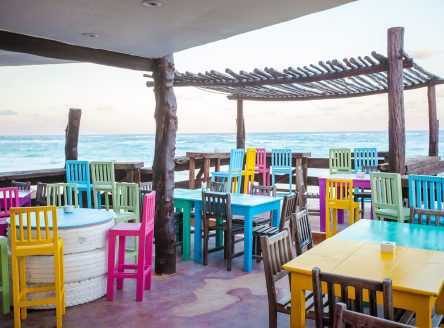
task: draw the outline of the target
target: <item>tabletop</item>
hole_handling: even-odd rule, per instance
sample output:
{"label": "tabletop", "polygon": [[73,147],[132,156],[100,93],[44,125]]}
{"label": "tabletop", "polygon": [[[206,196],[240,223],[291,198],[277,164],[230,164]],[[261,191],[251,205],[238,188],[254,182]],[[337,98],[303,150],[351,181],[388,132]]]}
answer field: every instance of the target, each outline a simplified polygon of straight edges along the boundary
{"label": "tabletop", "polygon": [[230,156],[230,152],[186,152],[186,157],[191,159],[202,158],[210,159],[217,158],[229,158]]}
{"label": "tabletop", "polygon": [[359,180],[370,181],[370,174],[364,174],[364,176],[358,176],[358,174],[354,173],[340,173],[336,174],[326,174],[318,176],[318,179],[342,179],[347,180],[345,179],[352,180]]}
{"label": "tabletop", "polygon": [[[95,209],[83,208],[74,208],[73,213],[64,213],[63,208],[57,208],[57,214],[58,228],[60,229],[81,228],[104,223],[114,219],[114,213],[108,211]],[[32,228],[36,228],[35,215],[31,219]],[[52,227],[52,220],[51,213],[49,213],[49,223]],[[8,218],[6,223],[10,224],[10,219]],[[24,226],[26,226],[26,222],[24,222]],[[18,221],[16,225],[18,228]]]}

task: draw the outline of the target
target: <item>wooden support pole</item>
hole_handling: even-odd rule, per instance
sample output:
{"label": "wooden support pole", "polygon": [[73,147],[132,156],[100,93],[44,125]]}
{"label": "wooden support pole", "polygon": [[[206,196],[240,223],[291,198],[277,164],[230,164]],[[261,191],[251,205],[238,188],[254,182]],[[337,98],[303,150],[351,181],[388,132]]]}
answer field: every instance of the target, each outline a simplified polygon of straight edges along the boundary
{"label": "wooden support pole", "polygon": [[243,100],[237,100],[237,121],[236,119],[237,125],[237,148],[240,149],[245,149],[245,128],[243,110]]}
{"label": "wooden support pole", "polygon": [[387,48],[388,66],[388,98],[389,120],[388,124],[389,138],[389,151],[390,155],[389,162],[389,171],[396,172],[404,175],[406,171],[405,164],[405,119],[404,110],[403,87],[403,40],[404,28],[400,27],[393,27],[388,30]]}
{"label": "wooden support pole", "polygon": [[437,118],[436,98],[436,94],[435,85],[428,85],[428,102],[429,124],[429,156],[438,156],[439,152],[439,122]]}
{"label": "wooden support pole", "polygon": [[175,164],[174,160],[177,126],[178,122],[176,114],[177,105],[173,87],[174,71],[175,71],[173,55],[168,55],[154,61],[154,66],[153,75],[155,83],[154,90],[156,100],[155,117],[156,124],[155,153],[153,164],[153,188],[156,192],[155,227],[155,272],[158,274],[172,274],[176,272],[176,256],[175,237],[174,214],[174,172]]}
{"label": "wooden support pole", "polygon": [[78,160],[78,143],[79,133],[81,114],[81,109],[77,109],[71,108],[69,111],[68,119],[68,123],[65,130],[65,160]]}

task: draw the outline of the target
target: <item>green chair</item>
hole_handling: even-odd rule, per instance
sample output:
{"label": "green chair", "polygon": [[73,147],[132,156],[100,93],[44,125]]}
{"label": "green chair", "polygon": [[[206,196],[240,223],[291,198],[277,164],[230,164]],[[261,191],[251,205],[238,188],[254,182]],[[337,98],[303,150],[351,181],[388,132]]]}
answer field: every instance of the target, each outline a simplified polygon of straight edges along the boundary
{"label": "green chair", "polygon": [[341,173],[352,173],[351,156],[351,150],[348,148],[330,148],[329,151],[329,168],[330,174]]}
{"label": "green chair", "polygon": [[370,173],[371,185],[372,203],[374,218],[381,219],[388,219],[403,222],[408,221],[410,217],[410,209],[403,207],[402,199],[401,178],[400,174],[396,173],[387,173],[374,172]]}
{"label": "green chair", "polygon": [[115,180],[114,163],[110,161],[101,162],[99,161],[90,161],[91,174],[91,178],[93,186],[93,200],[95,208],[102,208],[101,199],[101,192],[105,193],[104,194],[106,211],[110,209],[109,196],[113,194]]}
{"label": "green chair", "polygon": [[53,205],[59,207],[65,206],[67,205],[71,205],[75,207],[79,207],[78,204],[78,189],[76,183],[55,183],[53,184],[47,184],[46,189],[46,197],[47,205]]}
{"label": "green chair", "polygon": [[9,276],[8,265],[7,242],[7,237],[0,236],[0,268],[1,280],[0,291],[2,295],[3,314],[6,314],[10,312],[10,295]]}

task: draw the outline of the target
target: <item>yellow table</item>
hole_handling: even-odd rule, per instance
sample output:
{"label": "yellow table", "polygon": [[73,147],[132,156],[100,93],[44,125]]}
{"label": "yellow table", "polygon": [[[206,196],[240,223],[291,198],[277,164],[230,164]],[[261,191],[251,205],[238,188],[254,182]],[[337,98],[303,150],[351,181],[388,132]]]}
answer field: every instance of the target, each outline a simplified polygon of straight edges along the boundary
{"label": "yellow table", "polygon": [[305,327],[305,290],[312,290],[311,269],[317,265],[321,271],[356,277],[381,281],[385,278],[391,278],[393,287],[393,298],[394,306],[416,312],[416,326],[421,327],[431,327],[432,309],[436,302],[436,312],[443,313],[444,309],[444,252],[397,246],[394,254],[381,253],[379,244],[366,241],[345,240],[337,238],[330,238],[300,256],[285,264],[283,268],[291,272],[291,327]]}

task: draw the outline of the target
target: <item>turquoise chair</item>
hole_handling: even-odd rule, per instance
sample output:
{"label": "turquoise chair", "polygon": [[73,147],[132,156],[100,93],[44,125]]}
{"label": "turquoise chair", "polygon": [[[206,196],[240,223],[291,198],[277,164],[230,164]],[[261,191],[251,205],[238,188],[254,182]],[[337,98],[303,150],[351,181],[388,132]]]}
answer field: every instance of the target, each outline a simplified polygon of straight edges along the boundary
{"label": "turquoise chair", "polygon": [[103,192],[105,197],[105,202],[106,210],[110,209],[109,199],[109,195],[113,195],[115,180],[114,163],[110,161],[106,161],[102,162],[98,161],[90,161],[91,173],[91,178],[93,186],[93,195],[94,207],[100,209],[102,205],[101,202],[101,192]]}
{"label": "turquoise chair", "polygon": [[348,148],[330,148],[329,151],[329,170],[330,174],[341,173],[352,173],[351,162],[351,150]]}
{"label": "turquoise chair", "polygon": [[[364,167],[377,167],[378,163],[378,155],[377,148],[354,148],[353,152],[354,154],[354,172],[356,173],[363,170]],[[367,174],[368,172],[369,171],[376,171],[371,169],[366,172]]]}
{"label": "turquoise chair", "polygon": [[419,175],[409,175],[408,181],[409,193],[409,206],[415,208],[430,210],[438,210],[442,211],[444,208],[444,177],[433,176]]}
{"label": "turquoise chair", "polygon": [[292,194],[292,151],[288,147],[283,149],[272,149],[271,156],[271,178],[272,176],[271,185],[274,186],[275,184],[275,175],[284,175],[288,174],[289,178],[289,190],[288,194]]}
{"label": "turquoise chair", "polygon": [[83,208],[82,197],[82,192],[85,192],[87,197],[87,207],[90,208],[92,207],[91,192],[92,194],[92,186],[90,176],[90,170],[89,161],[66,160],[66,183],[76,183],[79,195],[78,194],[79,202],[79,206]]}
{"label": "turquoise chair", "polygon": [[[217,177],[223,182],[225,179],[227,183],[227,188],[230,192],[234,191],[231,189],[234,189],[236,193],[240,193],[240,189],[242,174],[244,158],[244,153],[245,153],[244,149],[232,149],[230,155],[229,171],[225,172],[220,171],[218,172],[213,172],[211,178],[211,182],[215,182]],[[235,183],[232,188],[232,180],[235,179]]]}

